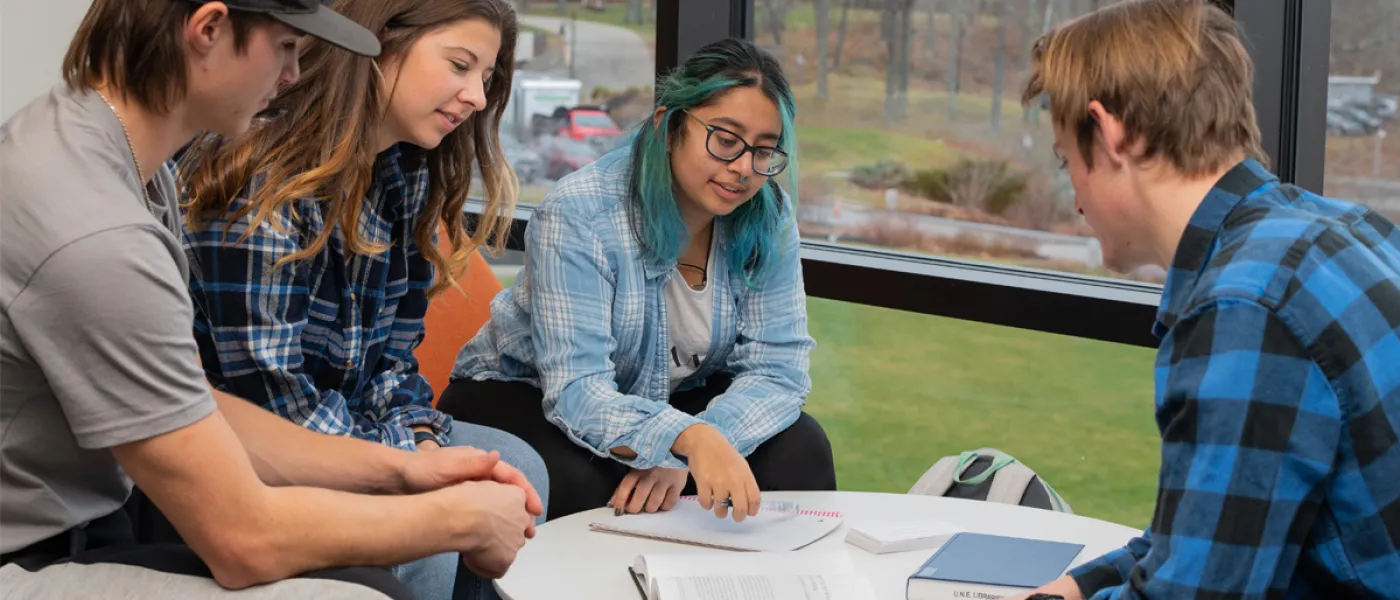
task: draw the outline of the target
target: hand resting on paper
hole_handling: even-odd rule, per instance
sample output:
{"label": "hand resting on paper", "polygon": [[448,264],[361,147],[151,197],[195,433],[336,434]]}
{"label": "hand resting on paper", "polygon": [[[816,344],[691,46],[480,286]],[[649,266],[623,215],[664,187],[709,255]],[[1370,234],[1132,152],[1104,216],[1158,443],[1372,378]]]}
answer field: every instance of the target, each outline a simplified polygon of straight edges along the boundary
{"label": "hand resting on paper", "polygon": [[[760,491],[747,461],[718,430],[708,424],[697,424],[684,429],[672,446],[673,453],[687,458],[689,474],[693,477],[696,485],[696,495],[702,507],[713,512],[720,519],[730,516],[730,507],[735,521],[740,523],[747,517],[757,515],[762,503]],[[629,484],[625,478],[613,497],[611,506],[622,509],[628,501],[624,490]],[[616,447],[611,450],[614,455],[625,458],[636,458],[636,452],[626,447]],[[684,486],[684,479],[672,473]]]}
{"label": "hand resting on paper", "polygon": [[615,508],[615,514],[648,512],[667,511],[674,507],[687,480],[689,470],[657,467],[651,469],[633,470],[625,476],[613,496],[608,506]]}

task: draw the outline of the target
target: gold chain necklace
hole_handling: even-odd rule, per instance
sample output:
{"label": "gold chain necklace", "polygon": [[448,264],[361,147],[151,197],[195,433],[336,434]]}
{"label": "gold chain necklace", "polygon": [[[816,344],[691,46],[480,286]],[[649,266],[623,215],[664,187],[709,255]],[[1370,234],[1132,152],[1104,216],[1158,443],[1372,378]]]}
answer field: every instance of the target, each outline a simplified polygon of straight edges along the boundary
{"label": "gold chain necklace", "polygon": [[143,172],[128,130],[124,121],[112,103],[100,92],[96,92],[97,94],[109,108],[117,119],[123,131],[133,162],[138,174],[138,185],[141,189],[147,208],[154,213],[154,205],[150,197],[144,178]]}

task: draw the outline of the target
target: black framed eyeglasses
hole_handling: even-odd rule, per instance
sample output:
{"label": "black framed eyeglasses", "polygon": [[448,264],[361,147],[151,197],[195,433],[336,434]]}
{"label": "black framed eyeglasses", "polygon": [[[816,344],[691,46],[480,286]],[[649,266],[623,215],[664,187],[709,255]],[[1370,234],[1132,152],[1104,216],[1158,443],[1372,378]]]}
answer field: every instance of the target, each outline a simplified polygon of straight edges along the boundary
{"label": "black framed eyeglasses", "polygon": [[726,162],[733,162],[748,152],[753,152],[752,167],[755,173],[767,177],[776,176],[784,170],[788,162],[788,156],[784,151],[772,146],[758,146],[750,144],[736,133],[721,127],[709,124],[687,111],[682,111],[689,117],[704,126],[707,132],[706,149],[716,159]]}

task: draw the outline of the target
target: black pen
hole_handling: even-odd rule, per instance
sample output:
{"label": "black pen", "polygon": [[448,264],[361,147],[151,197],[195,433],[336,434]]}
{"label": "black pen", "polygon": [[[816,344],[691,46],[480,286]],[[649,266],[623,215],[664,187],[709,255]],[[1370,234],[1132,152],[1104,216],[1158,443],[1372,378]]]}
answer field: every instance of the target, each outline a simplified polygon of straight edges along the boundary
{"label": "black pen", "polygon": [[648,597],[642,583],[642,576],[636,572],[634,568],[629,566],[628,571],[631,576],[636,587],[643,600],[648,600]]}

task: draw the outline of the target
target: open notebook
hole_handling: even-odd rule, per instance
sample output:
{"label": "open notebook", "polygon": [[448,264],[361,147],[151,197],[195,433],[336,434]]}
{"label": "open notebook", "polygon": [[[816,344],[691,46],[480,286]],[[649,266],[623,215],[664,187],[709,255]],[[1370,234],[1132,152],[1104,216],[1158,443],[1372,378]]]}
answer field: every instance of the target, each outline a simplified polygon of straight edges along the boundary
{"label": "open notebook", "polygon": [[644,600],[873,600],[873,595],[867,580],[856,573],[847,553],[805,553],[774,552],[757,554],[658,553],[639,555],[630,571]]}
{"label": "open notebook", "polygon": [[716,548],[743,551],[790,551],[803,547],[825,536],[838,527],[842,520],[840,513],[803,510],[789,511],[767,510],[767,501],[757,516],[747,518],[741,523],[729,518],[720,518],[701,507],[695,496],[681,498],[671,511],[605,517],[589,525],[593,530]]}

